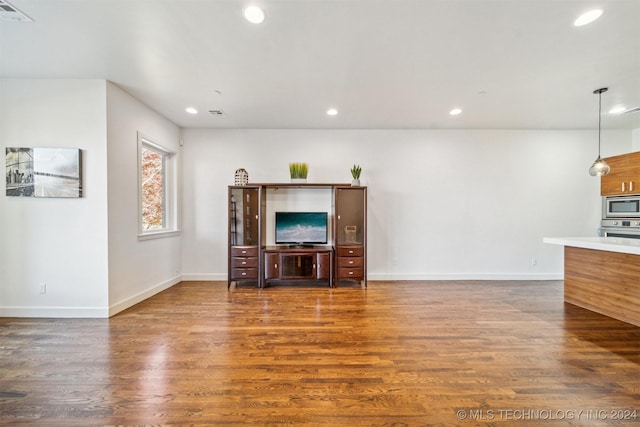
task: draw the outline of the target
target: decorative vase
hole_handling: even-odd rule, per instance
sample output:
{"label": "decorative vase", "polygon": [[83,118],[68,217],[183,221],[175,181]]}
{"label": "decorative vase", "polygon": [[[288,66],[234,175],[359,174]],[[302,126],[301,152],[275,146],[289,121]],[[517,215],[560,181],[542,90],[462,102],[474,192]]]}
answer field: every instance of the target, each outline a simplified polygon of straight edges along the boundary
{"label": "decorative vase", "polygon": [[353,179],[351,183],[351,186],[360,186],[360,180],[358,179]]}
{"label": "decorative vase", "polygon": [[246,185],[248,182],[248,173],[244,168],[240,168],[235,171],[235,185],[242,186]]}

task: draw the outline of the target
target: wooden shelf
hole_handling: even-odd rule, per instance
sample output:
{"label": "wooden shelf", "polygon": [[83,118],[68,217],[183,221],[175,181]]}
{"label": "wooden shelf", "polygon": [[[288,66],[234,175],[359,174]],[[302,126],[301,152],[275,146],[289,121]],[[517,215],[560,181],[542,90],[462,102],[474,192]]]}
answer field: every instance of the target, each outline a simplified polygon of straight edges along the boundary
{"label": "wooden shelf", "polygon": [[256,186],[272,188],[278,188],[280,187],[284,188],[291,187],[295,188],[312,187],[325,187],[329,188],[334,187],[340,187],[351,186],[351,183],[312,183],[306,182],[308,183],[250,183],[246,185],[252,186]]}

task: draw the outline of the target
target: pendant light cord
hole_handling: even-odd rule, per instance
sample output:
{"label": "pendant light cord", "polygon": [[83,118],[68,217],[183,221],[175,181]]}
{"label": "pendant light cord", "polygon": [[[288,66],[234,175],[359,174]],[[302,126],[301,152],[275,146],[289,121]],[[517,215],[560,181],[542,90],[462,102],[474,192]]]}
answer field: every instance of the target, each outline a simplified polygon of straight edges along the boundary
{"label": "pendant light cord", "polygon": [[601,115],[602,117],[601,110],[601,99],[602,93],[608,91],[608,88],[604,87],[593,91],[594,94],[598,94],[599,98],[598,109],[598,159],[602,158],[601,157]]}
{"label": "pendant light cord", "polygon": [[598,127],[598,159],[602,158],[601,157],[601,97],[602,91],[599,91],[599,111],[598,118],[599,116]]}

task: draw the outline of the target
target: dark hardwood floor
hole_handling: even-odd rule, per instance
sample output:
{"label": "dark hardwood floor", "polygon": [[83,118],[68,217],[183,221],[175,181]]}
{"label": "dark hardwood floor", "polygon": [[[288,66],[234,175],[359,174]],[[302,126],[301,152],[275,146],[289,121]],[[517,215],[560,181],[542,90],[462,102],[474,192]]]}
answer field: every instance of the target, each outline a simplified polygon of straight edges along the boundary
{"label": "dark hardwood floor", "polygon": [[283,424],[352,426],[489,425],[640,425],[640,328],[564,303],[562,282],[442,282],[369,282],[369,287],[343,286],[333,289],[315,286],[233,287],[228,292],[226,282],[184,282],[110,319],[0,319],[0,425],[82,426],[123,425],[279,425]]}

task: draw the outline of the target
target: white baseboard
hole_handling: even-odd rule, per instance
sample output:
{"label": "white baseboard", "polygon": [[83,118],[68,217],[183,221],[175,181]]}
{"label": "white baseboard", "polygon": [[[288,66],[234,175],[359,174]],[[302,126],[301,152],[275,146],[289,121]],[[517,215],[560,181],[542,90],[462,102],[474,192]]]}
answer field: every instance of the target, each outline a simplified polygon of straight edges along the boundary
{"label": "white baseboard", "polygon": [[113,316],[118,313],[153,296],[154,295],[171,287],[183,280],[181,276],[175,276],[175,277],[161,283],[128,298],[109,307],[109,317]]}
{"label": "white baseboard", "polygon": [[443,280],[475,280],[480,281],[484,280],[511,281],[525,281],[548,280],[563,280],[564,273],[522,273],[518,274],[502,273],[488,274],[490,273],[449,273],[427,274],[370,274],[368,276],[368,280],[375,281],[409,281],[422,280],[426,281]]}
{"label": "white baseboard", "polygon": [[[509,280],[513,281],[540,280],[563,280],[563,273],[464,273],[446,273],[428,274],[416,273],[384,274],[368,273],[368,280],[377,281],[407,281],[422,280],[426,281],[435,280]],[[213,273],[204,273],[202,274],[182,274],[182,281],[227,281],[227,274]]]}
{"label": "white baseboard", "polygon": [[105,307],[51,307],[29,306],[27,307],[0,307],[0,317],[40,318],[105,318],[109,317],[109,310]]}
{"label": "white baseboard", "polygon": [[208,273],[198,274],[193,273],[189,274],[182,274],[182,281],[227,281],[228,277],[226,273],[222,274],[218,273]]}

